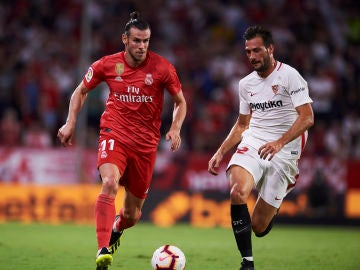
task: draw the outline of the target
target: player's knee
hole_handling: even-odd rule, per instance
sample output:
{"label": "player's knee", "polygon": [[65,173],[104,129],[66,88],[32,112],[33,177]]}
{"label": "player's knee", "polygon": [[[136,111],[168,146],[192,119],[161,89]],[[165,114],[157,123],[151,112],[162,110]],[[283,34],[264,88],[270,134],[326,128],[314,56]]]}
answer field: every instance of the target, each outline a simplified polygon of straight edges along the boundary
{"label": "player's knee", "polygon": [[230,191],[230,199],[232,204],[239,204],[246,203],[249,195],[246,188],[245,187],[241,187],[237,184],[234,184]]}
{"label": "player's knee", "polygon": [[107,177],[102,177],[102,189],[104,193],[111,195],[116,195],[118,188],[118,184],[115,178],[110,176],[111,177],[105,176]]}

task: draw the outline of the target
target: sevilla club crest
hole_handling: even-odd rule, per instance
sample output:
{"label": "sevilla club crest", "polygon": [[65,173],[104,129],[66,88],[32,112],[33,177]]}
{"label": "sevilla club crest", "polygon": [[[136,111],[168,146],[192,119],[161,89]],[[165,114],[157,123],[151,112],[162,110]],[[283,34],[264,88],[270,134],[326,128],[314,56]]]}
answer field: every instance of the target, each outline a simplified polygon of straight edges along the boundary
{"label": "sevilla club crest", "polygon": [[272,91],[274,92],[275,96],[278,92],[279,85],[272,85]]}

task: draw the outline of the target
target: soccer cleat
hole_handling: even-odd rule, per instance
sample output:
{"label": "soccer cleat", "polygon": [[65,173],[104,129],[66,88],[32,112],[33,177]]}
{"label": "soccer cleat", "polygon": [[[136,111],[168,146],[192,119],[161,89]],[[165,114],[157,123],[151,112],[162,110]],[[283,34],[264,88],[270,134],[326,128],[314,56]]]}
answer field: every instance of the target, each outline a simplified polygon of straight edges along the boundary
{"label": "soccer cleat", "polygon": [[98,251],[96,258],[96,270],[107,270],[108,268],[108,266],[110,266],[113,260],[112,256],[108,248],[104,247]]}
{"label": "soccer cleat", "polygon": [[[113,230],[115,229],[113,228],[110,239],[109,245],[109,249],[111,254],[114,254],[120,245],[120,238],[123,232],[123,231],[118,232]],[[117,221],[120,217],[120,215],[116,215],[113,227],[117,226],[115,225]]]}
{"label": "soccer cleat", "polygon": [[241,266],[239,270],[252,270],[256,269],[254,267],[254,263],[253,261],[249,261],[244,258],[242,262],[241,261]]}

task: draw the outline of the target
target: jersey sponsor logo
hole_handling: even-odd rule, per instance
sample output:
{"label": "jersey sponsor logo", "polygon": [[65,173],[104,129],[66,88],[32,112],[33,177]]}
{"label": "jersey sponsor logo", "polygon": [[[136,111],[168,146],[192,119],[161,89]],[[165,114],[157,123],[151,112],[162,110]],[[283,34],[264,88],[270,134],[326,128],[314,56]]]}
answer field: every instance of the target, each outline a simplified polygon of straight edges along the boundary
{"label": "jersey sponsor logo", "polygon": [[293,95],[303,91],[305,91],[305,87],[300,87],[299,89],[293,90],[290,92],[290,95]]}
{"label": "jersey sponsor logo", "polygon": [[252,92],[248,91],[248,93],[251,97],[257,94],[257,93]]}
{"label": "jersey sponsor logo", "polygon": [[114,93],[114,95],[115,99],[122,102],[135,103],[139,103],[143,102],[147,103],[148,102],[152,102],[153,97],[151,96],[142,95],[124,94]]}
{"label": "jersey sponsor logo", "polygon": [[119,94],[121,93],[114,92],[114,96],[116,100],[123,102],[132,103],[139,103],[143,102],[145,103],[154,101],[152,96],[148,96],[140,93],[140,88],[135,86],[128,86],[126,90],[127,93],[125,94]]}
{"label": "jersey sponsor logo", "polygon": [[148,74],[150,73],[146,74],[145,81],[144,81],[146,85],[152,85],[153,83],[153,79],[152,74]]}
{"label": "jersey sponsor logo", "polygon": [[89,68],[86,75],[85,76],[86,81],[89,82],[90,82],[93,76],[93,71],[92,67],[89,67]]}
{"label": "jersey sponsor logo", "polygon": [[284,106],[282,100],[277,100],[275,101],[270,101],[259,103],[251,103],[249,104],[251,109],[254,110],[260,110],[265,111],[266,109],[270,109]]}

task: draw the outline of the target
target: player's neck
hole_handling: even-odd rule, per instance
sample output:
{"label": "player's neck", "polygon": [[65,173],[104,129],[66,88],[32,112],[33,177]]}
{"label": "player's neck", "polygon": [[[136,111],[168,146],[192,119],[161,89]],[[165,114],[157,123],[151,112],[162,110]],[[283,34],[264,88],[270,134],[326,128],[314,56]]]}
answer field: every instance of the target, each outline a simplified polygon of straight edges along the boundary
{"label": "player's neck", "polygon": [[275,59],[271,59],[271,63],[268,68],[264,71],[259,73],[258,71],[258,75],[263,78],[265,78],[271,74],[273,72],[277,65],[277,61]]}

